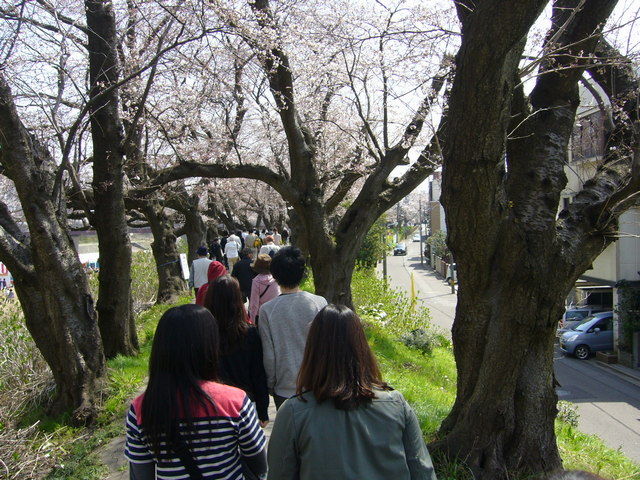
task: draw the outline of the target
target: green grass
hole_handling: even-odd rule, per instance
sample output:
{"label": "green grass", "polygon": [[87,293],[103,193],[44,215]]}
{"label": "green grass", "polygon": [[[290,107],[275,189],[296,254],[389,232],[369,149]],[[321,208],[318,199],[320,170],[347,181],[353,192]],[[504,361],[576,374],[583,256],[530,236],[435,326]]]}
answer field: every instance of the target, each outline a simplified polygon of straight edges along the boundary
{"label": "green grass", "polygon": [[[456,368],[450,341],[445,335],[429,326],[428,310],[419,308],[413,313],[409,299],[387,288],[368,271],[357,271],[354,277],[354,302],[366,325],[367,338],[379,362],[385,381],[402,393],[415,410],[426,441],[434,440],[442,420],[447,416],[455,400],[456,390]],[[54,431],[54,443],[64,446],[64,462],[49,473],[48,479],[69,479],[98,480],[105,477],[105,469],[94,451],[114,437],[124,433],[122,418],[130,400],[143,386],[147,376],[149,355],[154,332],[159,318],[170,305],[152,307],[138,315],[137,324],[141,349],[137,357],[118,357],[108,362],[111,384],[104,392],[106,396],[97,429],[91,431],[75,429],[55,421],[45,427],[42,431]],[[627,458],[619,451],[608,448],[597,436],[583,434],[565,422],[557,421],[556,428],[560,452],[566,469],[580,469],[597,473],[607,478],[626,479],[640,479],[640,466]],[[474,478],[461,460],[434,459],[439,479],[465,480]],[[426,353],[417,348],[410,348],[398,340],[400,336],[417,327],[433,333],[433,348]],[[311,277],[303,282],[302,289],[314,293],[313,282]],[[185,296],[179,303],[188,303],[191,299]],[[514,480],[525,478],[514,476]]]}
{"label": "green grass", "polygon": [[[365,322],[368,340],[377,358],[385,380],[393,387],[401,391],[416,413],[427,443],[435,439],[441,423],[448,414],[454,403],[456,394],[456,369],[451,343],[439,332],[426,325],[428,331],[433,331],[435,346],[428,355],[417,348],[409,348],[398,339],[417,325],[423,328],[429,317],[426,309],[409,310],[410,301],[402,294],[387,288],[369,271],[355,271],[353,286],[354,302],[359,313]],[[557,440],[564,468],[568,470],[578,469],[596,473],[606,478],[619,479],[640,479],[640,465],[626,457],[622,452],[609,448],[596,436],[582,433],[564,421],[556,420]],[[460,459],[447,459],[435,457],[434,461],[439,479],[463,480],[472,479],[473,475]],[[512,476],[513,480],[532,478],[521,476]],[[565,412],[565,418],[571,420],[572,416]],[[572,405],[568,403],[563,409],[571,409]],[[410,315],[409,319],[402,315]]]}
{"label": "green grass", "polygon": [[556,433],[558,440],[558,445],[565,469],[576,469],[590,471],[606,478],[621,479],[640,479],[640,465],[626,457],[621,451],[612,449],[606,446],[603,441],[596,436],[583,433],[564,422],[556,421]]}
{"label": "green grass", "polygon": [[450,347],[436,347],[431,355],[424,355],[418,350],[409,348],[378,329],[368,328],[367,333],[368,340],[378,360],[385,381],[403,394],[415,411],[427,441],[432,440],[440,424],[449,412],[455,399],[456,383],[456,369]]}

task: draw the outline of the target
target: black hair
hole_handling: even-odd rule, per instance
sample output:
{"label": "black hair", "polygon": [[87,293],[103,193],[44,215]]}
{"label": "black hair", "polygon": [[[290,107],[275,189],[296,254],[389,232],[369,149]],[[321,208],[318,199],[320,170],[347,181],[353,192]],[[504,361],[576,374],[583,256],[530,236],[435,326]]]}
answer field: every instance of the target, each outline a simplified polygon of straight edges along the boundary
{"label": "black hair", "polygon": [[247,320],[246,311],[242,300],[242,296],[239,284],[237,280],[229,275],[223,275],[213,280],[209,285],[204,302],[204,306],[215,316],[219,329],[220,344],[219,351],[221,355],[227,355],[233,353],[243,342],[250,328]]}
{"label": "black hair", "polygon": [[[159,321],[153,341],[149,364],[149,381],[142,401],[141,412],[141,424],[143,432],[149,442],[158,461],[162,461],[161,453],[163,441],[168,444],[168,456],[178,443],[179,422],[182,417],[186,421],[190,432],[196,431],[193,425],[193,414],[199,405],[206,409],[209,405],[216,411],[214,401],[203,389],[200,382],[217,380],[219,337],[217,322],[209,310],[199,305],[189,304],[171,308],[166,311]],[[187,441],[189,435],[184,435]]]}
{"label": "black hair", "polygon": [[271,274],[281,287],[290,288],[294,288],[298,286],[304,277],[306,270],[305,258],[298,247],[293,245],[281,248],[274,254],[270,269]]}
{"label": "black hair", "polygon": [[241,258],[245,258],[249,255],[253,253],[253,251],[251,248],[247,247],[246,247],[241,250],[240,255]]}

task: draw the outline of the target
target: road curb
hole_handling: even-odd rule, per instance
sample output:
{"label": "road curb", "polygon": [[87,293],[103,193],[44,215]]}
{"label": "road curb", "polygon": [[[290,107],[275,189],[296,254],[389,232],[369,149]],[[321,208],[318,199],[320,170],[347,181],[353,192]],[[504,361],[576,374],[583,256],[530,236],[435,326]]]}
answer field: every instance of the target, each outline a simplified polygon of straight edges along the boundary
{"label": "road curb", "polygon": [[599,368],[607,371],[625,380],[631,380],[635,385],[640,386],[640,372],[615,364],[609,364],[596,360],[592,363]]}

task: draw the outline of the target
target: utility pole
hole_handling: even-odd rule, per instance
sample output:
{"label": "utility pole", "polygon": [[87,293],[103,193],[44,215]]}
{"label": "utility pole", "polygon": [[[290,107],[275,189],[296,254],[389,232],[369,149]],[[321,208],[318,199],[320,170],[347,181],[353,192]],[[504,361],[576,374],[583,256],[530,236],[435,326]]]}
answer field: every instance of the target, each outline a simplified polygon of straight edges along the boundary
{"label": "utility pole", "polygon": [[397,216],[396,239],[396,243],[399,243],[400,241],[400,204],[398,201],[397,208]]}
{"label": "utility pole", "polygon": [[423,223],[422,214],[421,195],[419,198],[419,229],[418,229],[420,236],[420,250],[421,266],[424,266],[423,251],[423,235],[422,231]]}

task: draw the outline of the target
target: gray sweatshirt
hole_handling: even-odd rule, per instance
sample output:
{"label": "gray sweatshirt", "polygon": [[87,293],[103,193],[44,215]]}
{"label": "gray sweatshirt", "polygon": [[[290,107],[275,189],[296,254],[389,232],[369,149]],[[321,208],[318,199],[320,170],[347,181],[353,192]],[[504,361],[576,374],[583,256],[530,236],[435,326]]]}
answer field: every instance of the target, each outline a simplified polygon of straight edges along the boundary
{"label": "gray sweatshirt", "polygon": [[281,397],[289,398],[295,395],[297,377],[302,361],[309,325],[316,315],[327,303],[325,298],[305,292],[298,292],[287,294],[282,294],[261,306],[259,312],[259,323],[258,327],[263,347],[263,362],[267,377],[268,388]]}

